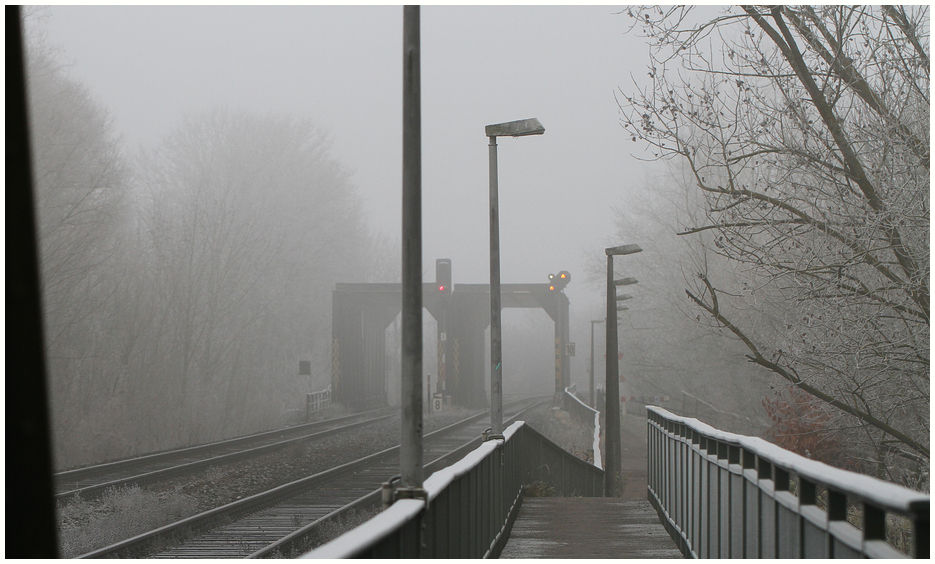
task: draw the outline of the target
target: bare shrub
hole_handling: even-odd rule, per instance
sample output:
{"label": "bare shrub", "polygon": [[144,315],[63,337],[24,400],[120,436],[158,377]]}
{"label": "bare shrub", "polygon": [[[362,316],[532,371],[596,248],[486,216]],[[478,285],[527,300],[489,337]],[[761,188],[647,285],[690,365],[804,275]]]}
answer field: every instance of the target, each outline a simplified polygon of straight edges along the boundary
{"label": "bare shrub", "polygon": [[175,521],[195,511],[197,504],[195,499],[176,491],[158,494],[142,490],[135,486],[108,489],[99,501],[88,501],[77,496],[57,507],[60,549],[63,557],[72,558],[88,552],[146,532]]}

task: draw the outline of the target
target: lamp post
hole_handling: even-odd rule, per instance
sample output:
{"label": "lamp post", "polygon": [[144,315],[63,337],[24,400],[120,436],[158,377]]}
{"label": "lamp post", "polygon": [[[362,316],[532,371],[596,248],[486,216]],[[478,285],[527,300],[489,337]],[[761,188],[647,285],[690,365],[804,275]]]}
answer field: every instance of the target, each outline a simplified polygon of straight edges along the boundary
{"label": "lamp post", "polygon": [[[606,322],[606,389],[605,424],[606,428],[605,447],[605,497],[615,497],[616,475],[619,471],[620,459],[619,368],[618,363],[617,324]],[[616,293],[616,283],[613,272],[613,256],[621,256],[642,252],[641,248],[636,243],[604,249],[607,259],[607,303],[606,320],[616,319],[617,304]]]}
{"label": "lamp post", "polygon": [[499,233],[497,136],[519,137],[533,135],[541,135],[545,130],[537,118],[528,119],[489,125],[485,126],[485,133],[489,139],[489,203],[490,241],[490,293],[491,383],[490,388],[491,400],[491,436],[502,436],[502,377],[501,316]]}
{"label": "lamp post", "polygon": [[[598,323],[604,323],[605,319],[591,320],[591,352],[589,377],[590,381],[590,385],[589,406],[596,407],[595,403],[594,382],[594,325]],[[638,283],[638,279],[631,277],[627,277],[623,279],[614,281],[614,286],[626,285],[630,285]],[[626,294],[616,299],[624,299],[628,299],[633,296]],[[617,310],[620,311],[628,309],[626,306],[618,306]],[[619,326],[619,319],[617,323]]]}
{"label": "lamp post", "polygon": [[589,387],[589,404],[591,407],[595,407],[594,378],[594,326],[598,323],[604,323],[605,319],[600,319],[598,320],[591,320],[591,330],[590,353]]}
{"label": "lamp post", "polygon": [[423,452],[422,429],[422,295],[421,178],[421,93],[420,70],[420,6],[404,6],[403,50],[404,61],[403,78],[403,167],[402,190],[402,267],[401,290],[402,297],[401,392],[401,419],[400,472],[402,489],[416,495],[422,491],[422,462]]}

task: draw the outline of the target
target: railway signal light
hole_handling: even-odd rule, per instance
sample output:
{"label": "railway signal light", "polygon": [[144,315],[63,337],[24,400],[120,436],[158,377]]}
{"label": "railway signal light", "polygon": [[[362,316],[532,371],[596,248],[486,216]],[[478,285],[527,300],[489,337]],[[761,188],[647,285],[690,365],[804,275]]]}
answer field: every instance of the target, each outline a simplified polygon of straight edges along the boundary
{"label": "railway signal light", "polygon": [[570,273],[567,271],[561,271],[557,274],[549,274],[549,291],[560,291],[564,289],[564,288],[570,280]]}
{"label": "railway signal light", "polygon": [[436,259],[436,283],[439,293],[450,293],[452,288],[451,279],[451,259]]}

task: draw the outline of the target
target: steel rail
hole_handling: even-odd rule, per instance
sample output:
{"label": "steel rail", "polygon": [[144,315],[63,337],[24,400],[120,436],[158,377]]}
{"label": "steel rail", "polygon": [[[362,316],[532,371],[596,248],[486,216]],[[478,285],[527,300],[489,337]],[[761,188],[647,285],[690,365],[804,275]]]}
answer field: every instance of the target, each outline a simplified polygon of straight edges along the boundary
{"label": "steel rail", "polygon": [[[365,457],[307,477],[277,487],[272,489],[178,521],[97,550],[86,553],[78,558],[127,557],[139,557],[151,551],[150,547],[157,543],[171,543],[175,539],[187,537],[207,531],[222,525],[234,522],[250,514],[275,506],[305,493],[318,486],[342,476],[362,473],[365,468],[376,465],[381,461],[398,453],[400,445],[396,445]],[[475,423],[486,416],[489,412],[483,412],[428,434],[426,438],[439,438]],[[346,504],[342,502],[338,507]]]}
{"label": "steel rail", "polygon": [[[271,557],[274,553],[287,554],[293,550],[300,550],[303,544],[316,534],[319,529],[326,524],[338,522],[352,511],[371,508],[382,502],[382,488],[378,488],[366,495],[340,508],[251,554],[246,558],[258,558]],[[438,457],[424,466],[423,473],[427,476],[452,464],[463,457],[483,443],[483,438],[478,436],[463,444],[459,447]],[[529,410],[551,399],[551,397],[546,400],[531,404],[505,421],[503,426],[508,426],[517,420]],[[486,412],[477,417],[486,417],[490,412]],[[429,438],[432,434],[425,436]]]}
{"label": "steel rail", "polygon": [[279,435],[290,434],[297,431],[302,432],[333,424],[340,424],[347,421],[385,411],[387,407],[365,412],[268,431],[261,432],[204,444],[170,450],[78,468],[61,471],[53,474],[53,479],[59,483],[74,483],[89,479],[103,474],[124,472],[138,466],[150,464],[157,464],[183,456],[194,455],[265,439]]}
{"label": "steel rail", "polygon": [[99,496],[103,494],[107,489],[133,485],[142,485],[162,481],[209,467],[223,464],[227,464],[265,454],[297,443],[321,439],[352,430],[391,418],[396,417],[396,413],[373,418],[337,427],[272,443],[202,459],[123,478],[55,494],[55,499],[66,499],[72,496],[79,495],[85,498]]}

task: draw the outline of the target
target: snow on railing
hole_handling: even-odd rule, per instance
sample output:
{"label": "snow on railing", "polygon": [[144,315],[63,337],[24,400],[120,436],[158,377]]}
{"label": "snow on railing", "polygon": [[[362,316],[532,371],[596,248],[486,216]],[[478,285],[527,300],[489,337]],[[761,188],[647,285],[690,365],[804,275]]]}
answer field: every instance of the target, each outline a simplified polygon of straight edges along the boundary
{"label": "snow on railing", "polygon": [[[648,413],[650,432],[648,463],[650,500],[686,556],[721,558],[848,558],[871,557],[896,558],[904,555],[886,543],[885,516],[890,512],[910,518],[913,526],[912,556],[929,558],[929,496],[882,480],[840,469],[800,456],[759,438],[724,432],[692,418],[677,416],[661,408],[649,406]],[[847,523],[848,498],[861,506],[862,530]]]}
{"label": "snow on railing", "polygon": [[592,447],[593,453],[593,465],[603,470],[600,446],[600,412],[587,405],[578,398],[574,393],[575,385],[565,388],[566,397],[571,399],[579,412],[584,411],[593,417],[593,443]]}
{"label": "snow on railing", "polygon": [[[483,463],[499,452],[501,447],[511,439],[524,422],[518,421],[509,426],[504,432],[504,439],[493,439],[485,442],[453,465],[433,473],[422,485],[427,495],[427,500],[400,499],[381,513],[363,524],[303,556],[305,558],[323,558],[327,559],[354,558],[364,555],[392,536],[401,534],[407,524],[415,520],[422,511],[431,507],[432,503],[457,479],[465,476],[482,467]],[[489,555],[489,550],[468,557],[485,557]],[[471,495],[468,499],[475,503],[482,495]],[[404,547],[398,546],[399,553],[397,557],[404,556]],[[469,509],[475,513],[480,508],[472,505]],[[417,554],[420,552],[418,546],[410,546]]]}
{"label": "snow on railing", "polygon": [[603,471],[571,455],[520,420],[504,430],[504,439],[489,439],[451,466],[436,472],[423,482],[426,500],[401,499],[369,521],[303,556],[307,558],[480,558],[497,557],[506,541],[522,500],[522,486],[534,482],[542,482],[558,495],[581,496],[601,496],[603,492]]}

